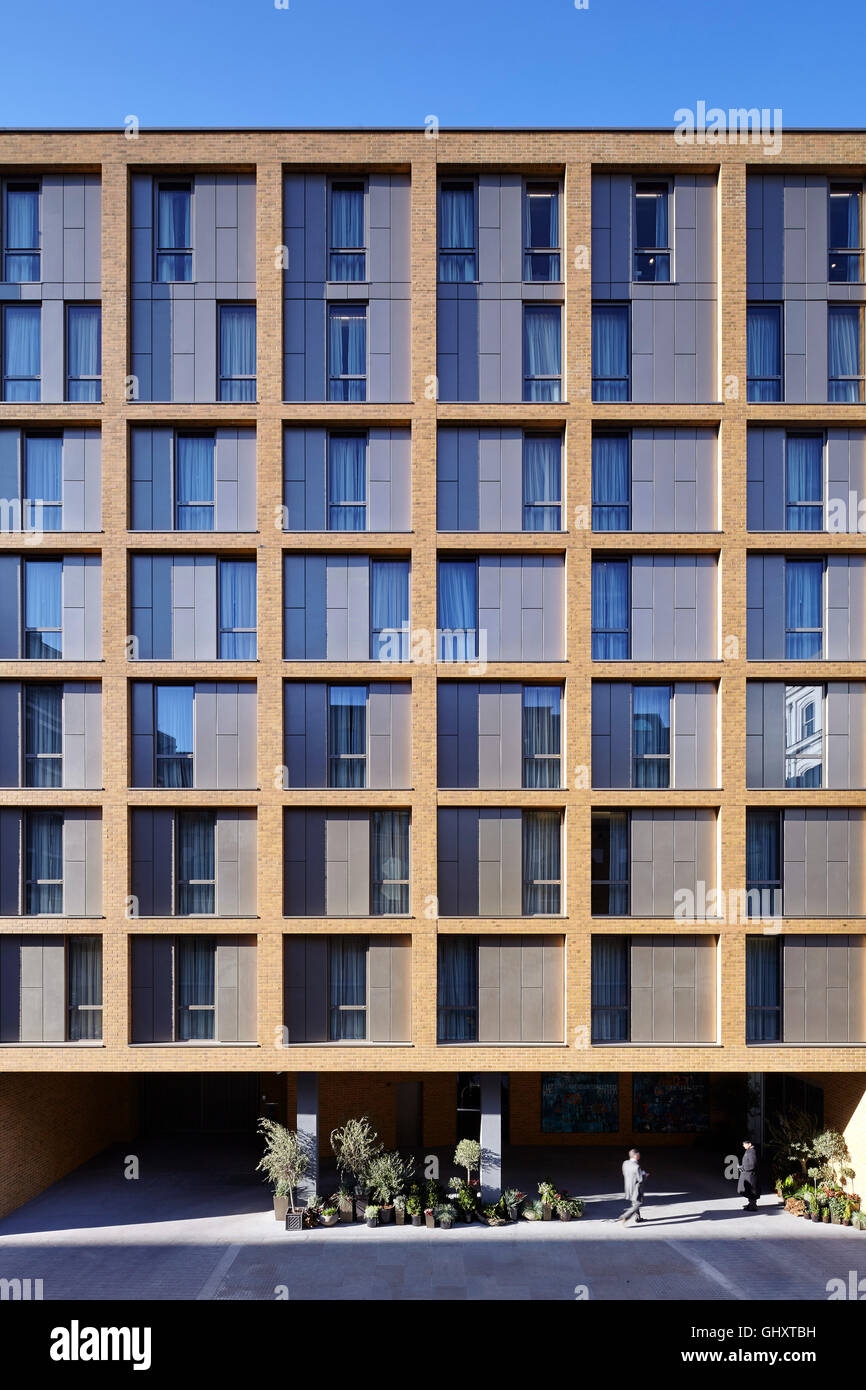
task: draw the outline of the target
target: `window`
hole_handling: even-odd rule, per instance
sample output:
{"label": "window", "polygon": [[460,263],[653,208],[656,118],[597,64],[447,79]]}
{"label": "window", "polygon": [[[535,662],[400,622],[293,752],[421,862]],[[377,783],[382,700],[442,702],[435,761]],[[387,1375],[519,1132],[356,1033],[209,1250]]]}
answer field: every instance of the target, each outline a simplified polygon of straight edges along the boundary
{"label": "window", "polygon": [[821,531],[823,527],[823,472],[824,440],[822,435],[808,435],[788,434],[785,445],[786,531]]}
{"label": "window", "polygon": [[38,402],[41,395],[41,308],[40,304],[7,303],[3,308],[2,350],[3,354],[3,400],[9,402]]}
{"label": "window", "polygon": [[523,915],[538,915],[559,914],[561,910],[561,815],[559,811],[523,811],[522,816],[523,905]]}
{"label": "window", "polygon": [[627,531],[631,528],[630,509],[630,440],[627,434],[601,434],[592,435],[592,530],[597,531]]}
{"label": "window", "polygon": [[328,943],[329,1037],[330,1041],[343,1041],[364,1040],[367,1035],[367,943],[365,939],[332,937]]}
{"label": "window", "polygon": [[862,262],[860,190],[851,186],[831,185],[829,195],[829,251],[828,280],[832,282],[859,283],[862,279]]}
{"label": "window", "polygon": [[596,916],[623,916],[629,913],[629,813],[622,811],[592,813],[591,822],[591,915]]}
{"label": "window", "polygon": [[155,725],[156,729],[155,750],[155,787],[174,788],[192,787],[194,782],[194,686],[158,685],[155,689]]}
{"label": "window", "polygon": [[215,440],[213,435],[194,435],[180,434],[175,437],[175,528],[179,531],[212,531],[214,527],[215,468]]}
{"label": "window", "polygon": [[158,184],[157,193],[157,226],[156,279],[161,282],[192,281],[192,254],[191,221],[192,188],[190,183]]}
{"label": "window", "polygon": [[754,304],[747,306],[747,401],[752,402],[780,402],[782,398],[782,307],[777,304]]}
{"label": "window", "polygon": [[523,764],[522,784],[524,788],[560,788],[561,730],[561,688],[557,686],[528,686],[523,687],[522,718]]}
{"label": "window", "polygon": [[633,784],[634,788],[668,788],[670,784],[670,732],[671,686],[634,685],[632,693],[632,730]]}
{"label": "window", "polygon": [[561,309],[560,305],[536,304],[526,304],[524,310],[524,401],[556,402],[561,400]]}
{"label": "window", "polygon": [[439,203],[439,280],[443,282],[472,282],[477,280],[475,192],[474,184],[470,182],[450,182],[441,184]]}
{"label": "window", "polygon": [[409,915],[409,811],[373,811],[371,818],[370,836],[371,844],[371,915]]}
{"label": "window", "polygon": [[67,939],[66,950],[67,1000],[67,1040],[72,1041],[98,1040],[102,1038],[102,947],[101,938],[97,936],[72,936]]}
{"label": "window", "polygon": [[26,659],[58,660],[62,658],[62,560],[24,560],[24,654]]}
{"label": "window", "polygon": [[25,766],[25,787],[62,787],[62,713],[63,693],[61,685],[36,684],[24,686]]}
{"label": "window", "polygon": [[477,1040],[478,1022],[478,937],[439,936],[438,940],[437,981],[437,1041],[442,1042],[467,1042]]}
{"label": "window", "polygon": [[14,182],[5,184],[5,205],[3,222],[5,230],[4,247],[3,280],[10,283],[40,282],[41,277],[40,260],[39,213],[39,183]]}
{"label": "window", "polygon": [[669,186],[663,183],[637,183],[635,187],[634,208],[634,256],[633,281],[669,282],[671,278],[670,269],[669,209]]}
{"label": "window", "polygon": [[748,916],[772,917],[782,914],[782,812],[774,810],[769,811],[746,809],[746,886],[748,898]]}
{"label": "window", "polygon": [[232,402],[254,402],[256,398],[256,310],[253,304],[221,304],[219,308],[219,367],[218,400]]}
{"label": "window", "polygon": [[785,786],[789,788],[821,787],[823,770],[824,687],[817,685],[785,687]]}
{"label": "window", "polygon": [[25,505],[22,523],[26,530],[53,532],[62,530],[62,456],[63,444],[62,435],[25,435],[24,440],[24,493]]}
{"label": "window", "polygon": [[255,660],[257,656],[256,577],[256,562],[252,560],[219,560],[219,658],[226,660]]}
{"label": "window", "polygon": [[529,434],[523,437],[523,527],[525,531],[557,531],[561,529],[561,435]]}
{"label": "window", "polygon": [[25,863],[25,912],[29,915],[63,915],[63,816],[61,812],[27,811],[25,817],[26,852]]}
{"label": "window", "polygon": [[333,686],[329,687],[328,695],[329,707],[328,745],[329,757],[329,786],[339,788],[362,788],[366,786],[367,738],[367,686]]}
{"label": "window", "polygon": [[367,491],[366,487],[367,459],[367,438],[365,434],[331,434],[328,439],[328,529],[336,531],[363,531],[367,529]]}
{"label": "window", "polygon": [[863,400],[862,322],[862,308],[856,305],[830,303],[828,309],[828,402],[859,402]]}
{"label": "window", "polygon": [[366,401],[367,383],[367,310],[364,304],[331,304],[328,313],[329,340],[329,401],[360,402]]}
{"label": "window", "polygon": [[628,561],[592,561],[592,595],[591,600],[592,622],[592,643],[591,654],[593,660],[627,660],[630,652],[629,575],[630,566]]}
{"label": "window", "polygon": [[194,936],[177,938],[175,947],[176,1041],[202,1041],[213,1040],[215,1035],[215,969],[216,943],[213,937]]}
{"label": "window", "polygon": [[212,915],[216,912],[215,893],[215,812],[198,811],[178,811],[176,817],[176,855],[177,873],[175,910],[177,915]]}
{"label": "window", "polygon": [[365,208],[364,185],[360,182],[336,182],[331,185],[330,202],[330,227],[329,280],[336,282],[362,282],[366,279],[365,232]]}
{"label": "window", "polygon": [[66,399],[71,402],[99,402],[101,398],[101,306],[92,305],[68,305],[66,311]]}
{"label": "window", "polygon": [[560,280],[559,191],[556,185],[527,184],[525,194],[525,229],[524,280],[530,282],[556,282]]}
{"label": "window", "polygon": [[370,564],[370,607],[371,629],[370,651],[371,659],[379,661],[403,661],[409,659],[409,561],[383,561],[373,560]]}
{"label": "window", "polygon": [[782,1038],[781,1022],[782,1004],[782,939],[778,937],[746,937],[746,1043],[779,1042]]}
{"label": "window", "polygon": [[438,566],[438,659],[445,661],[476,661],[478,653],[478,584],[477,563],[473,560],[442,560]]}
{"label": "window", "polygon": [[630,990],[629,947],[628,938],[612,936],[595,936],[591,943],[591,1042],[628,1042],[630,1035]]}
{"label": "window", "polygon": [[614,401],[628,401],[630,397],[630,346],[629,339],[630,309],[627,304],[594,304],[592,309],[592,399],[597,402]]}
{"label": "window", "polygon": [[823,584],[824,562],[820,560],[787,560],[785,564],[785,612],[786,632],[785,655],[787,659],[821,658],[823,653]]}

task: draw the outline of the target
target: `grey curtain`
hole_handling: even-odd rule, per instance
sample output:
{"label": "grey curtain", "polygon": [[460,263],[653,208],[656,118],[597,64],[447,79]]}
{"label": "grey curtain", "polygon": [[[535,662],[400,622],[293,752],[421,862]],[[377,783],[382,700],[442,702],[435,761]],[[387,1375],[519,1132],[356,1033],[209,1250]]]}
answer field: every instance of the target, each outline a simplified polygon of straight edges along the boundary
{"label": "grey curtain", "polygon": [[476,937],[458,937],[440,936],[438,940],[437,997],[437,1037],[440,1042],[473,1041],[477,1039],[478,1016],[478,941]]}
{"label": "grey curtain", "polygon": [[367,938],[335,937],[330,938],[328,946],[329,1002],[329,1038],[333,1041],[366,1039],[367,1029]]}
{"label": "grey curtain", "polygon": [[175,950],[177,1037],[179,1041],[213,1040],[215,1036],[215,971],[216,943],[214,937],[177,937]]}
{"label": "grey curtain", "polygon": [[374,811],[371,818],[371,915],[409,915],[409,811]]}
{"label": "grey curtain", "polygon": [[522,816],[523,889],[523,912],[527,915],[559,914],[561,910],[561,817],[560,811],[523,811]]}
{"label": "grey curtain", "polygon": [[528,788],[558,788],[560,784],[561,708],[561,689],[556,686],[523,686],[523,787]]}
{"label": "grey curtain", "polygon": [[101,939],[97,936],[72,936],[67,939],[67,978],[68,1036],[70,1041],[102,1039],[102,950]]}

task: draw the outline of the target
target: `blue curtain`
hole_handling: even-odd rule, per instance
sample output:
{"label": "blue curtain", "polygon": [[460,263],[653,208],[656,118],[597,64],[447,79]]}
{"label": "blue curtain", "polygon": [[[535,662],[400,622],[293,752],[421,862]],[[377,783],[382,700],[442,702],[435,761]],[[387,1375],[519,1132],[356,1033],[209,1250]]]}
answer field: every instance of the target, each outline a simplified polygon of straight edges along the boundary
{"label": "blue curtain", "polygon": [[629,393],[629,309],[627,305],[612,304],[608,305],[595,305],[592,310],[592,357],[593,401],[627,401]]}
{"label": "blue curtain", "polygon": [[778,938],[748,937],[746,943],[746,978],[747,1042],[781,1041],[781,975],[780,942]]}
{"label": "blue curtain", "polygon": [[[256,623],[256,561],[230,561],[222,560],[219,565],[220,641],[220,659],[255,660],[257,652]],[[233,629],[251,629],[246,631]]]}
{"label": "blue curtain", "polygon": [[193,712],[194,690],[193,686],[160,685],[156,689],[156,786],[161,787],[191,787],[193,783]]}
{"label": "blue curtain", "polygon": [[330,530],[362,531],[367,529],[366,502],[367,441],[366,435],[333,435],[329,437],[328,452],[328,493],[329,513],[328,526]]}
{"label": "blue curtain", "polygon": [[220,401],[254,401],[256,397],[256,319],[255,306],[243,304],[221,305],[219,319],[220,341]]}
{"label": "blue curtain", "polygon": [[561,816],[559,811],[524,811],[522,815],[523,889],[523,912],[527,915],[559,914],[561,908]]}
{"label": "blue curtain", "polygon": [[524,436],[523,457],[524,531],[555,531],[561,528],[561,437],[557,435],[540,435],[528,434]]}
{"label": "blue curtain", "polygon": [[591,878],[592,882],[591,909],[593,915],[624,915],[628,913],[629,884],[629,821],[627,812],[612,812],[591,817]]}
{"label": "blue curtain", "polygon": [[525,280],[530,281],[549,281],[558,280],[560,276],[560,256],[553,248],[559,248],[559,195],[556,189],[545,190],[535,189],[527,192],[527,254],[525,258]]}
{"label": "blue curtain", "polygon": [[747,397],[750,402],[781,401],[781,311],[778,305],[755,306],[747,308]]}
{"label": "blue curtain", "polygon": [[821,436],[788,435],[786,439],[786,530],[791,531],[820,531],[823,526],[823,440]]}
{"label": "blue curtain", "polygon": [[859,402],[861,389],[859,380],[839,380],[846,377],[860,378],[862,374],[860,350],[860,323],[861,311],[858,306],[830,305],[828,309],[828,352],[829,400],[835,402]]}
{"label": "blue curtain", "polygon": [[646,788],[667,788],[670,784],[670,725],[671,691],[669,686],[654,686],[634,685],[633,690],[633,722],[632,741],[634,765],[634,786]]}
{"label": "blue curtain", "polygon": [[4,280],[11,283],[36,282],[40,281],[39,230],[39,193],[37,188],[20,188],[8,187],[6,195],[6,248]]}
{"label": "blue curtain", "polygon": [[448,561],[439,561],[438,572],[438,655],[441,660],[467,661],[477,660],[478,648],[477,637],[478,621],[477,566],[474,561]]}
{"label": "blue curtain", "polygon": [[366,786],[366,728],[367,686],[329,686],[329,786],[359,788]]}
{"label": "blue curtain", "polygon": [[98,402],[101,397],[101,308],[94,305],[68,306],[67,313],[67,399],[71,401]]}
{"label": "blue curtain", "polygon": [[524,310],[524,376],[525,380],[524,399],[531,401],[559,401],[561,397],[561,308],[557,305],[525,305]]}
{"label": "blue curtain", "polygon": [[331,247],[329,279],[337,282],[363,281],[365,274],[365,252],[359,248],[365,247],[364,186],[334,185],[331,191]]}
{"label": "blue curtain", "polygon": [[177,940],[176,959],[177,1036],[179,1041],[213,1040],[215,1033],[215,965],[216,945],[214,937],[183,937]]}
{"label": "blue curtain", "polygon": [[372,860],[371,881],[371,915],[395,914],[409,915],[409,811],[379,811],[373,813],[371,819]]}
{"label": "blue curtain", "polygon": [[749,916],[771,916],[780,914],[782,908],[781,875],[782,841],[780,812],[775,811],[746,810],[746,892],[760,892],[759,901],[749,903]]}
{"label": "blue curtain", "polygon": [[181,187],[161,186],[158,191],[158,247],[162,250],[182,250],[190,248],[191,244],[191,195],[188,189]]}
{"label": "blue curtain", "polygon": [[53,560],[29,561],[25,562],[25,657],[29,659],[59,659],[62,655],[62,562]]}
{"label": "blue curtain", "polygon": [[629,563],[625,561],[593,561],[592,566],[592,660],[629,659]]}
{"label": "blue curtain", "polygon": [[786,658],[793,659],[821,658],[822,654],[823,600],[823,561],[792,561],[788,560],[785,565]]}
{"label": "blue curtain", "polygon": [[622,937],[596,936],[591,941],[591,992],[592,1042],[629,1041],[629,979],[628,940]]}
{"label": "blue curtain", "polygon": [[629,438],[624,434],[602,434],[594,434],[592,441],[592,529],[596,531],[609,531],[628,530],[630,526],[630,461]]}
{"label": "blue curtain", "polygon": [[27,435],[25,439],[25,497],[27,504],[23,522],[25,529],[49,531],[58,531],[62,529],[62,454],[63,442],[61,436]]}
{"label": "blue curtain", "polygon": [[26,876],[27,880],[26,909],[27,914],[63,914],[63,814],[56,812],[32,812],[26,812]]}
{"label": "blue curtain", "polygon": [[367,973],[367,942],[365,938],[331,937],[328,946],[330,1041],[366,1039]]}
{"label": "blue curtain", "polygon": [[176,502],[176,529],[183,531],[210,531],[214,529],[215,455],[215,440],[213,436],[177,435],[176,440],[175,482]]}
{"label": "blue curtain", "polygon": [[177,814],[177,840],[178,874],[177,915],[210,914],[215,913],[215,813],[211,811],[184,811]]}
{"label": "blue curtain", "polygon": [[438,942],[437,997],[437,1035],[440,1042],[475,1041],[477,1036],[478,986],[478,950],[477,937],[440,937]]}
{"label": "blue curtain", "polygon": [[523,787],[528,788],[558,788],[560,784],[561,717],[561,689],[555,686],[527,686],[523,690]]}
{"label": "blue curtain", "polygon": [[68,1037],[70,1041],[93,1040],[102,1038],[102,952],[101,941],[98,936],[71,936],[67,944],[67,973]]}
{"label": "blue curtain", "polygon": [[383,661],[396,660],[407,661],[410,655],[409,614],[409,565],[407,561],[372,561],[370,566],[371,614],[371,659]]}
{"label": "blue curtain", "polygon": [[329,314],[329,356],[330,400],[357,402],[366,400],[366,307],[362,305],[350,305],[337,308],[331,307]]}
{"label": "blue curtain", "polygon": [[11,304],[4,307],[3,361],[4,393],[3,397],[7,402],[40,401],[41,349],[41,305]]}
{"label": "blue curtain", "polygon": [[60,787],[62,783],[62,685],[34,684],[25,686],[25,759],[26,785],[36,787]]}
{"label": "blue curtain", "polygon": [[[860,194],[853,191],[832,193],[830,199],[830,217],[829,244],[832,249],[829,262],[829,280],[839,282],[858,282],[861,276],[860,235]],[[845,248],[849,248],[852,254],[845,254]]]}
{"label": "blue curtain", "polygon": [[447,282],[472,282],[475,278],[475,195],[473,185],[455,186],[443,185],[440,192],[440,239],[439,280]]}

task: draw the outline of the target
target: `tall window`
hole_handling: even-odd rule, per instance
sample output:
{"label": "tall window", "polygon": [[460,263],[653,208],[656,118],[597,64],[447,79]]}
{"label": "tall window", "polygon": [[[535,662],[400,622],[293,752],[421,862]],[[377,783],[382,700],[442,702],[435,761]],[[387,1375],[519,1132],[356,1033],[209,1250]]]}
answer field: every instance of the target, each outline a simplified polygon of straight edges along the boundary
{"label": "tall window", "polygon": [[219,305],[219,401],[254,402],[256,398],[256,310],[253,304],[232,304]]}
{"label": "tall window", "polygon": [[340,788],[362,788],[366,786],[367,742],[367,686],[347,686],[331,685],[328,690],[329,712],[328,744],[329,762],[329,786]]}
{"label": "tall window", "polygon": [[748,897],[748,915],[765,917],[781,915],[783,910],[782,891],[782,811],[746,809],[746,886]]}
{"label": "tall window", "polygon": [[176,938],[175,967],[176,1040],[181,1041],[202,1041],[213,1040],[215,1035],[215,972],[216,942],[213,937],[193,936]]}
{"label": "tall window", "polygon": [[626,433],[603,433],[592,435],[592,529],[596,531],[624,531],[630,529],[631,480],[630,475],[630,440]]}
{"label": "tall window", "polygon": [[637,788],[668,788],[670,784],[670,727],[671,689],[669,685],[634,685],[632,695],[632,730],[633,786]]}
{"label": "tall window", "polygon": [[828,309],[828,402],[861,402],[863,398],[863,383],[864,379],[862,329],[862,308],[858,305],[830,303]]}
{"label": "tall window", "polygon": [[561,816],[559,811],[523,811],[522,816],[523,915],[538,915],[557,914],[561,913]]}
{"label": "tall window", "polygon": [[540,304],[525,304],[524,309],[524,401],[560,402],[562,396],[561,373],[561,309],[560,305]]}
{"label": "tall window", "polygon": [[448,661],[475,661],[478,654],[478,570],[475,560],[441,560],[438,566],[438,659]]}
{"label": "tall window", "polygon": [[628,401],[630,397],[630,350],[629,335],[630,313],[629,305],[599,303],[592,306],[592,399],[599,402],[612,401]]}
{"label": "tall window", "polygon": [[561,734],[561,688],[557,686],[537,686],[525,685],[523,689],[522,720],[523,764],[522,786],[526,788],[560,788]]}
{"label": "tall window", "polygon": [[27,811],[25,815],[25,912],[29,915],[63,915],[63,816],[61,812]]}
{"label": "tall window", "polygon": [[62,658],[62,562],[58,560],[24,560],[24,654],[26,659],[58,660]]}
{"label": "tall window", "polygon": [[777,304],[753,304],[747,306],[747,400],[751,402],[780,402],[782,398],[782,306]]}
{"label": "tall window", "polygon": [[40,260],[39,211],[39,183],[11,182],[5,186],[3,279],[10,283],[39,282],[41,278]]}
{"label": "tall window", "polygon": [[861,193],[857,187],[831,184],[829,196],[829,249],[828,280],[832,282],[856,283],[862,281]]}
{"label": "tall window", "polygon": [[3,307],[2,324],[3,400],[9,402],[38,402],[41,394],[41,308],[40,304],[8,303]]}
{"label": "tall window", "polygon": [[99,936],[72,936],[67,939],[66,956],[67,988],[67,1040],[72,1041],[98,1040],[102,1038],[102,942]]}
{"label": "tall window", "polygon": [[363,531],[367,529],[367,438],[365,434],[330,434],[328,440],[328,529],[336,531]]}
{"label": "tall window", "polygon": [[770,937],[746,937],[746,1042],[781,1042],[782,986],[782,938]]}
{"label": "tall window", "polygon": [[363,282],[366,277],[364,194],[364,185],[360,182],[336,182],[331,185],[330,200],[330,229],[329,280],[337,282]]}
{"label": "tall window", "polygon": [[367,307],[363,304],[330,304],[328,315],[329,401],[362,402],[367,399]]}
{"label": "tall window", "polygon": [[155,691],[155,721],[156,729],[155,752],[155,786],[163,788],[193,787],[194,778],[194,686],[158,685]]}
{"label": "tall window", "polygon": [[191,219],[192,185],[188,183],[160,184],[157,189],[157,214],[156,279],[161,282],[192,281],[192,252]]}
{"label": "tall window", "polygon": [[329,1040],[334,1041],[365,1040],[367,1033],[367,943],[365,938],[331,937],[328,943],[329,1025]]}
{"label": "tall window", "polygon": [[629,813],[622,811],[592,813],[591,821],[591,915],[596,916],[623,916],[629,913]]}
{"label": "tall window", "polygon": [[63,694],[61,685],[45,684],[33,684],[24,686],[25,762],[25,786],[30,787],[62,787],[62,712]]}
{"label": "tall window", "polygon": [[629,943],[627,938],[616,936],[593,936],[591,945],[591,1042],[628,1042],[630,1037],[629,998]]}
{"label": "tall window", "polygon": [[442,1042],[461,1042],[476,1041],[478,1031],[478,937],[438,936],[437,983],[437,1041]]}
{"label": "tall window", "polygon": [[629,561],[611,560],[597,560],[592,562],[592,593],[591,602],[592,624],[592,660],[628,660],[630,651],[629,576]]}
{"label": "tall window", "polygon": [[385,661],[404,661],[409,659],[409,561],[395,561],[375,560],[370,563],[370,608],[371,630],[370,655],[372,660]]}
{"label": "tall window", "polygon": [[525,531],[557,531],[561,529],[561,460],[562,440],[559,434],[527,434],[523,436],[523,527]]}
{"label": "tall window", "polygon": [[91,304],[67,305],[66,316],[66,399],[71,402],[99,402],[101,398],[101,306]]}
{"label": "tall window", "polygon": [[525,228],[524,281],[556,282],[560,280],[559,191],[557,185],[527,184],[525,194]]}
{"label": "tall window", "polygon": [[371,818],[370,834],[371,844],[371,898],[370,909],[372,915],[409,915],[409,811],[373,811]]}
{"label": "tall window", "polygon": [[786,633],[785,656],[789,659],[820,659],[823,654],[823,584],[824,562],[820,560],[785,560],[785,611]]}
{"label": "tall window", "polygon": [[257,655],[256,566],[255,560],[219,560],[219,658],[230,660],[255,660]]}
{"label": "tall window", "polygon": [[22,523],[26,530],[58,531],[62,530],[62,459],[63,441],[61,435],[41,435],[26,435],[24,439],[24,494],[26,505]]}
{"label": "tall window", "polygon": [[214,527],[215,472],[215,439],[213,435],[198,435],[178,434],[175,438],[175,528],[179,531],[212,531]]}
{"label": "tall window", "polygon": [[635,185],[634,208],[634,258],[633,279],[637,281],[670,282],[669,189],[666,183],[645,183],[639,182]]}
{"label": "tall window", "polygon": [[470,182],[448,182],[441,185],[439,201],[439,280],[445,282],[472,282],[478,279],[477,268],[475,195],[474,185]]}
{"label": "tall window", "polygon": [[177,864],[176,915],[212,915],[216,912],[215,895],[215,813],[211,811],[178,811],[176,818],[176,860]]}
{"label": "tall window", "polygon": [[786,531],[821,531],[823,527],[823,474],[824,440],[822,435],[787,434],[785,447]]}
{"label": "tall window", "polygon": [[821,787],[823,770],[824,688],[821,684],[804,686],[785,686],[785,785],[789,788]]}

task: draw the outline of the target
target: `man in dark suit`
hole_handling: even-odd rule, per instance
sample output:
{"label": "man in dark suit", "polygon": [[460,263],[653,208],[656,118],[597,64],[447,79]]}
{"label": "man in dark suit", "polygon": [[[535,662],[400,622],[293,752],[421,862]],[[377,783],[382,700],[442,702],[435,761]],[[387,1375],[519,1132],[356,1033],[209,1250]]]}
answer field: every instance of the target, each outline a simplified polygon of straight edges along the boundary
{"label": "man in dark suit", "polygon": [[750,1140],[746,1138],[743,1142],[744,1154],[739,1166],[738,1193],[747,1197],[747,1203],[743,1210],[752,1211],[757,1210],[757,1199],[760,1195],[759,1161],[757,1150]]}

